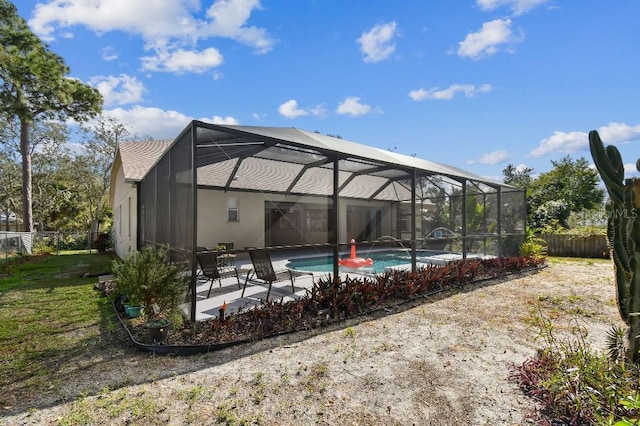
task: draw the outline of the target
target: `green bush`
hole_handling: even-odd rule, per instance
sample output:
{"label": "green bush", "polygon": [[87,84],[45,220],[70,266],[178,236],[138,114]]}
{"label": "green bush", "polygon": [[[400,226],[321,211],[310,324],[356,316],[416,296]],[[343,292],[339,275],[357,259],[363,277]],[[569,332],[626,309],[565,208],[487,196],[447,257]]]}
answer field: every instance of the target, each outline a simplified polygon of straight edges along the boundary
{"label": "green bush", "polygon": [[573,235],[579,237],[588,237],[596,235],[606,235],[606,226],[588,225],[590,226],[581,226],[573,228],[563,230],[558,233],[565,235]]}
{"label": "green bush", "polygon": [[141,250],[128,254],[124,260],[116,260],[113,264],[113,272],[116,280],[118,291],[126,295],[130,303],[143,305],[145,314],[148,320],[157,319],[171,315],[176,309],[187,288],[186,274],[184,274],[182,267],[169,261],[166,251],[162,249],[154,249],[146,247]]}
{"label": "green bush", "polygon": [[[87,249],[87,239],[86,235],[76,236],[68,235],[59,241],[59,250],[80,250]],[[55,239],[51,239],[51,246],[54,247],[56,243]]]}
{"label": "green bush", "polygon": [[536,236],[531,229],[528,229],[525,239],[520,246],[520,252],[522,256],[529,257],[545,257],[547,253],[546,241],[543,239]]}
{"label": "green bush", "polygon": [[33,248],[33,254],[37,255],[46,254],[52,254],[57,250],[52,245],[48,244],[45,242],[41,242],[36,244],[35,244]]}

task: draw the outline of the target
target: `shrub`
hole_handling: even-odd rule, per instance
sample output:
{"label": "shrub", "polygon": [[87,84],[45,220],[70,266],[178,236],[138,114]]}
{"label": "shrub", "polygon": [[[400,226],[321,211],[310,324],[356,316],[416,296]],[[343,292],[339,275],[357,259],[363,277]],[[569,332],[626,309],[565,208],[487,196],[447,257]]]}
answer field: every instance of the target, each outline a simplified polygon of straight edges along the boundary
{"label": "shrub", "polygon": [[164,249],[155,249],[146,247],[141,250],[128,254],[124,260],[116,260],[113,264],[113,272],[117,283],[118,291],[126,295],[130,303],[139,304],[145,308],[145,314],[148,320],[164,317],[171,315],[176,308],[186,290],[186,276],[183,272],[183,268],[177,264],[170,262]]}
{"label": "shrub", "polygon": [[572,235],[578,237],[587,237],[601,235],[606,235],[606,227],[604,226],[588,225],[590,226],[581,226],[573,228],[563,230],[558,233],[565,235]]}
{"label": "shrub", "polygon": [[620,401],[629,401],[632,395],[637,395],[640,391],[637,378],[640,372],[636,366],[612,360],[605,355],[593,351],[586,341],[587,333],[585,328],[576,323],[572,329],[572,339],[561,340],[555,336],[552,322],[539,313],[536,321],[539,331],[538,337],[544,344],[535,357],[527,360],[522,364],[513,368],[510,376],[526,394],[534,398],[539,404],[538,410],[532,415],[537,424],[548,425],[560,424],[580,425],[612,424],[617,420],[636,418],[640,415],[640,410],[630,403],[625,405]]}
{"label": "shrub", "polygon": [[46,254],[52,254],[57,250],[53,246],[44,242],[40,242],[36,244],[35,244],[33,248],[33,254],[37,255]]}
{"label": "shrub", "polygon": [[61,250],[75,250],[86,249],[86,238],[77,238],[70,235],[64,236],[62,234],[58,244]]}
{"label": "shrub", "polygon": [[111,239],[111,235],[108,233],[100,233],[97,237],[94,242],[94,245],[97,250],[102,253],[106,252],[112,246]]}
{"label": "shrub", "polygon": [[520,247],[520,252],[523,256],[540,257],[545,257],[547,253],[546,243],[544,239],[538,237],[529,229],[527,232],[525,239],[522,243]]}
{"label": "shrub", "polygon": [[183,338],[194,344],[237,341],[244,339],[259,339],[281,333],[318,327],[385,307],[390,303],[401,303],[469,283],[477,279],[487,279],[511,273],[517,273],[539,267],[545,262],[543,258],[514,256],[508,257],[485,259],[469,259],[451,262],[443,266],[433,265],[418,269],[415,273],[408,271],[394,271],[366,278],[349,276],[337,281],[330,276],[320,278],[302,299],[285,302],[274,300],[267,302],[258,309],[253,309],[228,317],[223,321],[218,318],[190,323],[183,331]]}

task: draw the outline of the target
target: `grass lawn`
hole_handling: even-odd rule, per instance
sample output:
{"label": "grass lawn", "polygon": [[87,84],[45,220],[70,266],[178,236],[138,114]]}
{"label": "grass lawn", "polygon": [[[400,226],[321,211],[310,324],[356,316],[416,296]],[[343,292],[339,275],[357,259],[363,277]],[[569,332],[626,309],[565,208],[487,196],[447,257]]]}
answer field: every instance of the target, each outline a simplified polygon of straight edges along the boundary
{"label": "grass lawn", "polygon": [[[107,344],[101,337],[105,331],[117,327],[109,301],[91,288],[98,281],[95,275],[110,271],[112,256],[102,254],[89,254],[73,252],[58,255],[35,256],[0,260],[0,350],[0,388],[18,388],[25,392],[38,392],[54,386],[57,378],[64,369],[65,363],[96,345]],[[12,404],[5,400],[6,395],[0,393],[0,406]]]}

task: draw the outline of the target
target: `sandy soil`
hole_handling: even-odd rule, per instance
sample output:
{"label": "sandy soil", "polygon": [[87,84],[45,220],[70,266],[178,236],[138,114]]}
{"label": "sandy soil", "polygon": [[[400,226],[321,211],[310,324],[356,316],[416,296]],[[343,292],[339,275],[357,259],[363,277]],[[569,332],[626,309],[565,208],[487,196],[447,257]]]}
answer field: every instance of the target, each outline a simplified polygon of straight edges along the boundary
{"label": "sandy soil", "polygon": [[123,343],[87,359],[79,359],[76,366],[61,367],[60,377],[51,388],[18,403],[0,424],[242,424],[295,425],[306,424],[377,425],[381,424],[418,425],[469,424],[478,425],[509,425],[528,424],[527,416],[535,406],[508,378],[511,366],[533,356],[541,343],[535,340],[537,329],[531,326],[540,311],[551,318],[559,333],[568,334],[570,321],[579,321],[587,327],[593,348],[602,349],[606,332],[612,324],[619,324],[610,262],[580,262],[554,262],[537,273],[477,284],[404,306],[377,317],[360,318],[317,333],[300,333],[193,357],[161,357],[135,351]]}

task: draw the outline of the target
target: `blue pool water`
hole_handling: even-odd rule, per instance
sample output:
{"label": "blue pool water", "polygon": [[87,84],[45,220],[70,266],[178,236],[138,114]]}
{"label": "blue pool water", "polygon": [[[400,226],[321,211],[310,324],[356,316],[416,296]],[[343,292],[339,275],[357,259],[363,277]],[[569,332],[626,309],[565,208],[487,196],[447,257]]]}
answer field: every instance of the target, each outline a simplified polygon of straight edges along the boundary
{"label": "blue pool water", "polygon": [[[358,257],[369,258],[373,259],[373,272],[378,273],[382,273],[388,267],[411,264],[411,260],[410,251],[398,250],[393,250],[389,251],[378,251],[368,252],[364,251],[356,253]],[[333,255],[327,256],[323,256],[295,259],[290,260],[285,267],[295,270],[323,273],[333,273]],[[422,258],[444,253],[440,251],[424,250],[417,250],[416,258]],[[348,258],[349,254],[345,254],[340,257],[341,259]],[[369,267],[368,272],[372,272]]]}

